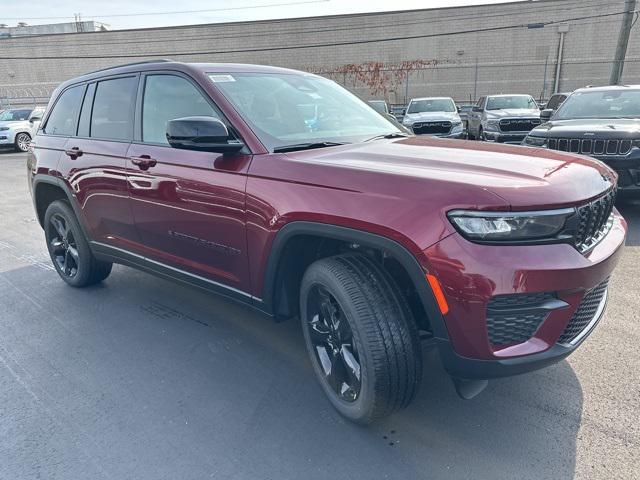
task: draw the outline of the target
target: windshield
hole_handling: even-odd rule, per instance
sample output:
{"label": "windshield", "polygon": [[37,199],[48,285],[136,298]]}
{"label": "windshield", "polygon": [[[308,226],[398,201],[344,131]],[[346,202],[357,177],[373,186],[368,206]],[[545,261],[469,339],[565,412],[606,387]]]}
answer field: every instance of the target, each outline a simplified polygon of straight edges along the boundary
{"label": "windshield", "polygon": [[319,76],[272,73],[235,73],[233,74],[209,74],[211,80],[234,106],[269,150],[290,145],[309,142],[318,143],[322,142],[349,143],[360,142],[375,136],[401,132],[395,125],[375,111],[363,101],[332,81]]}
{"label": "windshield", "polygon": [[6,110],[0,114],[0,121],[21,121],[28,120],[32,111],[31,109],[17,109],[13,110]]}
{"label": "windshield", "polygon": [[488,97],[487,101],[486,110],[520,109],[536,109],[538,106],[534,99],[528,95],[515,95],[511,96]]}
{"label": "windshield", "polygon": [[408,114],[427,112],[456,112],[456,106],[452,99],[446,98],[441,98],[439,99],[429,99],[415,100],[411,101],[407,111]]}
{"label": "windshield", "polygon": [[606,119],[617,118],[640,118],[640,90],[612,90],[608,91],[589,91],[577,92],[569,96],[560,107],[554,116],[554,120],[600,118]]}

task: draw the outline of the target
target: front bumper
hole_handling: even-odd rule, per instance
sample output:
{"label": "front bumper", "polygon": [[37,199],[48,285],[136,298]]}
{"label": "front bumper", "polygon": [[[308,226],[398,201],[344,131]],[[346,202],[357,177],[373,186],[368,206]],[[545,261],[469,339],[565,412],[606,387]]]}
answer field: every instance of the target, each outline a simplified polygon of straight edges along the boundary
{"label": "front bumper", "polygon": [[8,130],[4,131],[0,131],[0,146],[6,146],[13,145],[15,140],[15,132],[11,130]]}
{"label": "front bumper", "polygon": [[[444,368],[454,377],[466,379],[484,379],[514,375],[542,368],[563,359],[579,346],[594,328],[604,311],[604,302],[573,342],[558,342],[581,305],[586,295],[610,276],[619,258],[626,234],[626,221],[616,212],[612,229],[604,239],[584,256],[568,244],[525,246],[497,246],[474,244],[454,233],[424,252],[431,264],[431,273],[435,273],[443,287],[450,309],[443,319],[448,338],[440,338],[436,340]],[[527,340],[504,345],[493,345],[489,337],[487,316],[489,302],[497,296],[519,294],[535,294],[550,292],[563,306],[551,310]]]}
{"label": "front bumper", "polygon": [[491,142],[513,144],[520,144],[528,134],[528,132],[519,132],[507,133],[499,131],[487,130],[482,131],[484,132],[485,140]]}
{"label": "front bumper", "polygon": [[636,196],[640,195],[640,149],[634,148],[630,155],[625,157],[615,156],[596,156],[596,158],[615,170],[618,175],[618,190],[620,194]]}

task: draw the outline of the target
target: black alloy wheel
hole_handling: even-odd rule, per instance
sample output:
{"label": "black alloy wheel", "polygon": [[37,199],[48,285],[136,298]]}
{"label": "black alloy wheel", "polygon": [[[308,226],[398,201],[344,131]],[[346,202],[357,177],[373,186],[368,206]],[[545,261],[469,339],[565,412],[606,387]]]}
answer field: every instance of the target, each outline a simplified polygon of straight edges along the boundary
{"label": "black alloy wheel", "polygon": [[354,402],[360,396],[361,382],[361,367],[357,349],[352,332],[343,310],[335,299],[324,286],[316,284],[310,289],[307,305],[307,317],[306,327],[318,362],[330,387],[341,400],[348,402]]}
{"label": "black alloy wheel", "polygon": [[328,399],[337,411],[350,420],[366,424],[406,407],[416,394],[421,376],[422,361],[417,328],[410,308],[399,287],[381,263],[365,255],[354,253],[347,253],[317,260],[306,269],[300,286],[300,317],[306,345],[315,375]]}
{"label": "black alloy wheel", "polygon": [[94,255],[85,236],[78,220],[70,204],[63,200],[56,200],[47,207],[43,222],[48,250],[53,264],[60,277],[68,284],[74,287],[84,287],[101,282],[108,277],[112,269],[112,263],[98,260]]}
{"label": "black alloy wheel", "polygon": [[47,227],[49,230],[49,244],[52,257],[61,275],[72,278],[77,275],[80,262],[80,256],[75,238],[73,232],[69,227],[67,220],[60,214],[53,214],[50,219]]}

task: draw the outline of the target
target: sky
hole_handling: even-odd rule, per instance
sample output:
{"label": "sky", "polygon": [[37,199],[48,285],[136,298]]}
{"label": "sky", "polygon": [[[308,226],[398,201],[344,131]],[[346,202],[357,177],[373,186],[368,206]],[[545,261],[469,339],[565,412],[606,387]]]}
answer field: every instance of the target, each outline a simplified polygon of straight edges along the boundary
{"label": "sky", "polygon": [[509,0],[230,0],[151,0],[25,0],[29,8],[25,8],[23,1],[0,0],[0,22],[12,27],[21,21],[31,25],[74,21],[74,14],[81,14],[82,20],[93,20],[104,23],[109,30],[207,23],[283,18],[411,9],[418,8],[430,8],[495,3],[503,3]]}

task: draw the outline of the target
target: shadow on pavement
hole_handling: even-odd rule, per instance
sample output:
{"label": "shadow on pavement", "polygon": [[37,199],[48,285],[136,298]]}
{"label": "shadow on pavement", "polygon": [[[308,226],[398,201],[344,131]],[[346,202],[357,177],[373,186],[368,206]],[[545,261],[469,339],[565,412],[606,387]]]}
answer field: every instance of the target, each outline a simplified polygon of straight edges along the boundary
{"label": "shadow on pavement", "polygon": [[628,231],[626,245],[631,246],[640,246],[640,199],[618,199],[616,206],[622,215],[624,216],[628,223]]}
{"label": "shadow on pavement", "polygon": [[19,479],[43,473],[47,478],[231,478],[324,479],[334,476],[345,479],[490,478],[571,478],[574,472],[576,435],[581,422],[582,392],[579,380],[566,362],[533,374],[493,382],[473,401],[460,400],[432,352],[425,352],[426,369],[420,393],[410,408],[373,426],[365,428],[347,423],[331,408],[312,376],[297,321],[275,324],[256,313],[196,291],[119,266],[104,284],[84,290],[69,289],[54,273],[27,266],[0,274],[0,308],[5,312],[0,323],[0,405],[11,405],[9,414],[0,416],[0,431],[6,432],[3,450],[12,461],[0,468],[0,476]]}

